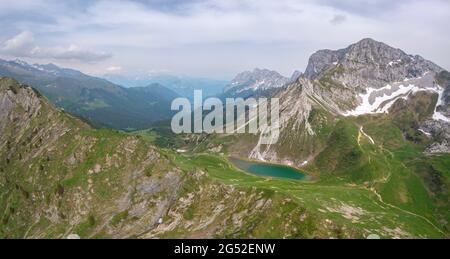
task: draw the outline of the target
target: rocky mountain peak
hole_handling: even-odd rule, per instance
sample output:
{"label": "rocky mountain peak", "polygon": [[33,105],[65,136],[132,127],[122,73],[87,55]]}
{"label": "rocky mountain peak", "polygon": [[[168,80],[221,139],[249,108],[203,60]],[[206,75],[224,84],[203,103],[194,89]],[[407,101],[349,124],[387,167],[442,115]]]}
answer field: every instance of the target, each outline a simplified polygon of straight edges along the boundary
{"label": "rocky mountain peak", "polygon": [[406,53],[399,49],[394,48],[384,43],[376,41],[372,39],[364,39],[350,46],[343,52],[345,53],[344,58],[347,60],[351,60],[362,63],[369,64],[373,63],[386,64],[391,61],[406,58],[406,59],[411,58]]}
{"label": "rocky mountain peak", "polygon": [[263,91],[274,88],[278,88],[283,86],[289,82],[289,78],[283,76],[279,73],[273,70],[256,68],[252,71],[247,71],[240,73],[232,80],[230,84],[225,87],[225,93],[231,93],[231,95],[235,95],[242,92],[255,91]]}
{"label": "rocky mountain peak", "polygon": [[291,83],[297,81],[302,75],[303,77],[303,72],[299,71],[300,70],[295,70],[290,79],[290,81]]}
{"label": "rocky mountain peak", "polygon": [[273,80],[279,79],[283,79],[284,77],[277,72],[267,69],[265,69],[256,68],[252,71],[246,71],[238,74],[231,82],[235,82],[242,83],[251,81],[255,82],[260,80],[271,79],[275,79]]}
{"label": "rocky mountain peak", "polygon": [[392,82],[401,82],[407,79],[418,78],[429,72],[435,74],[444,70],[439,66],[417,55],[413,56],[406,53],[400,49],[392,47],[384,43],[376,41],[372,39],[364,39],[343,49],[335,50],[319,50],[311,56],[309,63],[305,72],[305,76],[310,79],[317,79],[327,77],[332,80],[337,81],[351,88],[355,88],[361,91],[369,87],[379,88],[383,87]]}

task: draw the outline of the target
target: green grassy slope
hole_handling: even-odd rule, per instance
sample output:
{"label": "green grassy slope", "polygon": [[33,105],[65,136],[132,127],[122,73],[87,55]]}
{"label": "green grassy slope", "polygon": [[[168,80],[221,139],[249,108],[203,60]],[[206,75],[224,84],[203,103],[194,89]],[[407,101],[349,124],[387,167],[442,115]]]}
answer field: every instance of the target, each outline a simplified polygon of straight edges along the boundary
{"label": "green grassy slope", "polygon": [[[188,170],[195,168],[204,168],[213,179],[240,188],[252,189],[256,188],[282,195],[297,203],[309,213],[310,217],[325,225],[313,225],[317,232],[324,231],[321,235],[364,237],[370,234],[377,234],[384,238],[401,237],[441,237],[445,235],[442,229],[426,218],[390,204],[379,197],[376,191],[361,185],[323,181],[310,182],[292,181],[281,179],[267,179],[249,175],[236,169],[224,158],[219,156],[206,154],[189,156],[173,154],[172,158],[181,169]],[[273,226],[268,222],[264,229],[276,229],[277,225]],[[262,237],[273,237],[270,231]],[[255,228],[251,233],[257,232],[259,228]],[[271,223],[276,224],[276,220]]]}

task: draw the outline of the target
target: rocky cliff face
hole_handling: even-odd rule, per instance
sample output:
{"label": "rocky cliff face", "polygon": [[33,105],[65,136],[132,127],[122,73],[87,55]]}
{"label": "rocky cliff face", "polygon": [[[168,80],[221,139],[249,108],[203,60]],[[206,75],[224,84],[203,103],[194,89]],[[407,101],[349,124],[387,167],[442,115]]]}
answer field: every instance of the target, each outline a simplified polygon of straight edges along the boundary
{"label": "rocky cliff face", "polygon": [[380,88],[392,82],[400,82],[406,79],[419,77],[427,72],[440,73],[443,69],[431,62],[426,60],[419,56],[408,55],[401,50],[389,46],[383,43],[370,39],[364,39],[359,42],[349,46],[347,48],[334,51],[330,50],[321,50],[312,55],[305,73],[306,77],[312,79],[319,78],[334,69],[340,70],[335,72],[335,79],[347,86],[362,91],[368,88]]}
{"label": "rocky cliff face", "polygon": [[272,89],[280,88],[290,81],[289,79],[281,75],[277,72],[266,69],[259,69],[257,68],[252,71],[246,71],[237,75],[231,82],[230,84],[226,86],[224,90],[224,94],[228,97],[245,97],[250,96],[258,92],[263,92]]}
{"label": "rocky cliff face", "polygon": [[0,125],[0,138],[5,138],[7,132],[6,131],[12,122],[16,122],[18,128],[22,128],[29,123],[32,118],[36,116],[41,107],[41,105],[37,96],[38,94],[30,88],[25,89],[16,84],[14,80],[7,78],[0,78],[1,83],[0,86],[0,121],[2,122]]}

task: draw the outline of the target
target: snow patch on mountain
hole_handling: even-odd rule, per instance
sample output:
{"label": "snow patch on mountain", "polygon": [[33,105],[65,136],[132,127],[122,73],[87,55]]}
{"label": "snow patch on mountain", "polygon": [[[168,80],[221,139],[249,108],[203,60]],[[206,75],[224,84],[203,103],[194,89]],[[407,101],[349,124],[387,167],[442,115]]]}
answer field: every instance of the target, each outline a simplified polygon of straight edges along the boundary
{"label": "snow patch on mountain", "polygon": [[443,100],[444,100],[443,96],[445,88],[444,90],[442,87],[438,86],[439,90],[438,91],[439,96],[438,99],[432,118],[435,120],[439,120],[447,122],[450,122],[450,118],[446,117],[445,115],[438,111],[438,107],[442,105],[445,105]]}
{"label": "snow patch on mountain", "polygon": [[419,128],[418,130],[424,134],[425,135],[429,137],[433,135],[432,134],[424,130]]}
{"label": "snow patch on mountain", "polygon": [[444,104],[443,99],[444,89],[440,86],[429,81],[435,76],[431,73],[425,73],[423,76],[410,79],[405,79],[402,83],[398,82],[386,85],[385,87],[379,88],[370,88],[366,89],[366,93],[360,94],[359,96],[361,103],[354,109],[343,113],[344,116],[356,116],[368,114],[389,113],[389,110],[396,101],[400,99],[406,99],[411,95],[418,92],[423,91],[433,92],[439,95],[435,110],[432,118],[435,120],[440,120],[450,122],[450,119],[438,111],[438,107]]}
{"label": "snow patch on mountain", "polygon": [[357,116],[366,114],[387,113],[390,107],[400,98],[406,99],[409,95],[419,91],[431,91],[438,92],[437,88],[421,88],[411,84],[409,85],[401,85],[397,87],[391,86],[393,85],[388,85],[383,88],[379,89],[371,88],[367,89],[367,93],[359,95],[363,102],[353,110],[345,112],[343,116]]}
{"label": "snow patch on mountain", "polygon": [[401,59],[397,59],[399,60],[391,61],[388,63],[388,66],[392,66],[391,67],[395,65],[399,64],[403,61]]}

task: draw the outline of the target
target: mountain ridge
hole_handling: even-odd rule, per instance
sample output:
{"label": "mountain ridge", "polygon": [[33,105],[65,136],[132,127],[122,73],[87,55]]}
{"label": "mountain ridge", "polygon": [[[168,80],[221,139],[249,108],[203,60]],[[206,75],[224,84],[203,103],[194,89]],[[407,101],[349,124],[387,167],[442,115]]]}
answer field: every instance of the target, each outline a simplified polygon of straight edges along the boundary
{"label": "mountain ridge", "polygon": [[193,94],[194,90],[202,90],[204,98],[205,97],[215,96],[223,92],[223,88],[228,82],[224,80],[220,80],[196,77],[172,75],[168,74],[143,75],[139,76],[123,76],[111,74],[101,76],[115,83],[128,87],[140,87],[154,83],[158,83],[177,93],[181,97],[186,97],[193,100]]}
{"label": "mountain ridge", "polygon": [[160,87],[154,92],[141,92],[141,95],[136,95],[136,90],[131,90],[112,83],[104,79],[89,76],[75,70],[70,69],[60,68],[53,64],[43,65],[31,65],[23,61],[10,61],[0,60],[0,75],[13,77],[29,85],[32,85],[59,107],[64,108],[66,111],[85,118],[90,121],[95,125],[102,127],[112,127],[117,129],[148,128],[155,122],[168,119],[172,114],[170,110],[170,104],[173,98],[179,96],[168,89]]}
{"label": "mountain ridge", "polygon": [[[417,55],[409,55],[400,49],[392,47],[384,43],[368,38],[366,38],[345,48],[337,50],[319,50],[310,57],[305,73],[305,77],[312,79],[322,76],[329,70],[341,65],[367,80],[366,84],[360,86],[365,88],[369,87],[383,87],[385,83],[400,81],[406,78],[414,78],[422,75],[427,71],[432,71],[436,73],[442,72],[444,70],[435,64]],[[359,87],[359,83],[356,79],[352,81],[348,80],[341,80],[355,87]]]}

